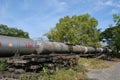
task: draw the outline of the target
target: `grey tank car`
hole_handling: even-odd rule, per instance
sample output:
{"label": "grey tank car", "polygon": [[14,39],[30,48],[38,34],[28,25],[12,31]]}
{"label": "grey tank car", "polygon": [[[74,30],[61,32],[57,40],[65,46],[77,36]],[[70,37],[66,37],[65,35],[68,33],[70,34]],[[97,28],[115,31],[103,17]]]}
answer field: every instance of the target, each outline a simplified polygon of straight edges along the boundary
{"label": "grey tank car", "polygon": [[95,53],[96,52],[97,53],[101,53],[112,52],[112,50],[107,48],[98,48],[85,46],[75,45],[68,44],[57,42],[51,42],[39,41],[40,40],[36,41],[36,45],[38,46],[36,49],[36,51],[40,54],[45,53],[49,53],[47,54],[52,53],[71,53],[80,54]]}
{"label": "grey tank car", "polygon": [[10,66],[9,69],[9,71],[14,71],[16,72],[21,71],[19,72],[26,70],[35,70],[39,71],[40,70],[45,66],[47,65],[48,68],[53,69],[59,65],[59,67],[70,67],[71,65],[75,66],[73,65],[77,64],[77,61],[80,55],[88,54],[88,55],[92,54],[95,55],[99,53],[107,53],[111,52],[111,49],[105,48],[99,48],[91,47],[76,45],[68,44],[57,42],[48,42],[37,40],[28,39],[22,38],[13,37],[3,36],[0,35],[0,57],[8,57],[6,61]]}
{"label": "grey tank car", "polygon": [[19,38],[14,37],[0,36],[0,56],[12,56],[16,54],[23,55],[27,55],[34,54],[36,52],[38,54],[43,54],[47,53],[45,54],[56,53],[72,53],[70,52],[78,54],[83,53],[83,54],[86,53],[90,53],[99,52],[97,53],[111,52],[111,50],[107,48],[99,48],[91,47],[76,45],[71,45],[63,43],[57,42],[48,42],[37,40],[35,41],[31,39]]}
{"label": "grey tank car", "polygon": [[14,37],[0,36],[0,56],[13,56],[18,53],[18,54],[22,55],[20,54],[25,54],[23,55],[28,54],[34,53],[33,52],[36,48],[35,42],[34,41],[30,39],[20,38]]}

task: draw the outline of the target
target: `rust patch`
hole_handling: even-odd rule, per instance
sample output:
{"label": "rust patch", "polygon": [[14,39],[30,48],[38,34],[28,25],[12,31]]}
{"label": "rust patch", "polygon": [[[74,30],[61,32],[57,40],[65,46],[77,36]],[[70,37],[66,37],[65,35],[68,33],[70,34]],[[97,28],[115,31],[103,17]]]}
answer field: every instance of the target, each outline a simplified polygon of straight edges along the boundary
{"label": "rust patch", "polygon": [[1,48],[2,44],[0,41],[0,46]]}

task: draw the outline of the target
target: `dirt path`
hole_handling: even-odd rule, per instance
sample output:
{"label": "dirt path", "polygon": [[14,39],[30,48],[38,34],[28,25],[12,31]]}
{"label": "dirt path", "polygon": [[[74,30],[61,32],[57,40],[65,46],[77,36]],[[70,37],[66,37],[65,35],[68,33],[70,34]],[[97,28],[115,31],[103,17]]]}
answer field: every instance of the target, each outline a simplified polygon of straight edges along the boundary
{"label": "dirt path", "polygon": [[90,70],[87,74],[89,79],[87,80],[120,80],[120,62],[110,62],[108,63],[113,64],[113,66],[109,68],[105,69],[100,69],[96,70],[98,69]]}

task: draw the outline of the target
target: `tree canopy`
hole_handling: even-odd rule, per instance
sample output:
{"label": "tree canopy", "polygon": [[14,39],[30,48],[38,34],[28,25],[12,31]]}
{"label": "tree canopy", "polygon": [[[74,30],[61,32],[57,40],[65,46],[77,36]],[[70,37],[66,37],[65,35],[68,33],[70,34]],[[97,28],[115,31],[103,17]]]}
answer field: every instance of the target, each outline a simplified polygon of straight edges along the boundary
{"label": "tree canopy", "polygon": [[25,38],[29,38],[29,34],[28,33],[23,31],[23,30],[15,28],[10,28],[6,25],[0,24],[0,35],[10,36],[17,37]]}
{"label": "tree canopy", "polygon": [[120,15],[116,14],[113,14],[113,19],[116,25],[116,26],[120,26]]}
{"label": "tree canopy", "polygon": [[115,50],[117,50],[117,54],[120,49],[120,15],[116,14],[113,14],[113,20],[115,24],[116,25],[108,28],[100,34],[101,39],[102,38],[107,38],[105,39],[111,38],[113,42],[112,45]]}
{"label": "tree canopy", "polygon": [[98,34],[99,36],[99,30],[96,28],[98,24],[98,21],[94,18],[92,17],[88,14],[84,14],[82,15],[77,16],[75,15],[71,17],[67,16],[63,17],[65,18],[60,18],[59,21],[54,28],[49,31],[49,32],[45,34],[51,42],[52,41],[65,42],[69,42],[73,44],[77,44],[91,46],[98,46],[99,39]]}

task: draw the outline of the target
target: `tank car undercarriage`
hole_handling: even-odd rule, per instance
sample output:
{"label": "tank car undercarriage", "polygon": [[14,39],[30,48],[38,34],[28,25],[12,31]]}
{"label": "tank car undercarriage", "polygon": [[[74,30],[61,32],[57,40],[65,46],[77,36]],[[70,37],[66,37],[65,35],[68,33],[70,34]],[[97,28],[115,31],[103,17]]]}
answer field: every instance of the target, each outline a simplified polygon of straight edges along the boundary
{"label": "tank car undercarriage", "polygon": [[8,58],[6,61],[6,62],[9,66],[8,71],[17,73],[32,72],[39,72],[43,70],[44,69],[46,69],[50,71],[51,72],[55,71],[61,68],[64,68],[69,69],[69,68],[74,66],[77,65],[79,57],[78,55],[72,54],[64,54],[60,55],[62,54],[56,54],[54,53],[52,54],[36,55],[37,54],[28,55],[20,56],[19,58],[11,57],[13,58]]}

